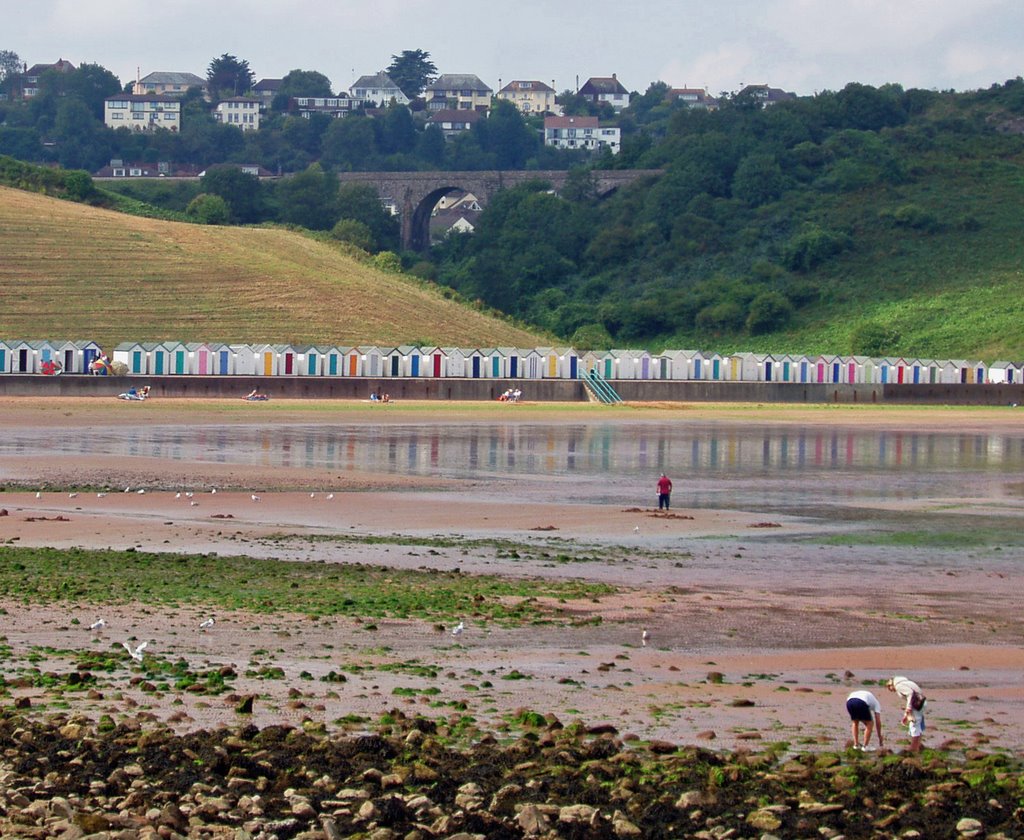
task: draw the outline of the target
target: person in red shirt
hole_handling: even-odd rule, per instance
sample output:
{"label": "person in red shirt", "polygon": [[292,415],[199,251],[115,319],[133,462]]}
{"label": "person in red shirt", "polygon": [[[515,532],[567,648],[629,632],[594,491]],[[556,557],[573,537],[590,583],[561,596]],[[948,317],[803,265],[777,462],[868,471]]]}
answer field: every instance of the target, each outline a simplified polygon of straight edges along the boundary
{"label": "person in red shirt", "polygon": [[659,511],[660,509],[668,510],[670,506],[670,497],[672,489],[672,482],[663,472],[657,482],[658,500]]}

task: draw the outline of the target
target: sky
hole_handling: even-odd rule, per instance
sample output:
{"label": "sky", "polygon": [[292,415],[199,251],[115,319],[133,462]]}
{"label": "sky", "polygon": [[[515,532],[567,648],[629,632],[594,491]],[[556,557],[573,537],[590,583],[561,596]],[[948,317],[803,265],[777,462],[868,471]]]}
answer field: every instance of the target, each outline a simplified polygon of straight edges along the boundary
{"label": "sky", "polygon": [[521,0],[512,4],[461,0],[178,0],[150,7],[133,0],[0,0],[0,49],[13,50],[29,65],[59,60],[102,64],[124,83],[154,71],[187,71],[203,77],[212,59],[225,53],[247,60],[257,79],[281,77],[292,69],[315,70],[329,77],[336,92],[349,87],[359,76],[383,70],[402,50],[426,50],[440,73],[475,74],[495,91],[512,80],[540,80],[561,91],[582,85],[590,76],[616,76],[628,90],[643,92],[656,80],[677,87],[705,88],[714,95],[738,90],[747,84],[766,84],[803,95],[842,88],[849,82],[960,91],[984,88],[1024,74],[1024,2],[1017,0],[687,0]]}

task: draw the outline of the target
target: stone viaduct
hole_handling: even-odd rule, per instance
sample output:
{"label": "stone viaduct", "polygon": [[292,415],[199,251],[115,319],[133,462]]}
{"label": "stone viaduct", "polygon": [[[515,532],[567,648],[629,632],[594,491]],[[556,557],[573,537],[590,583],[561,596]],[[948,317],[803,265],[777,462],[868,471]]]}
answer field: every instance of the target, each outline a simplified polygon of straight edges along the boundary
{"label": "stone viaduct", "polygon": [[[430,245],[429,224],[433,208],[444,195],[457,190],[473,193],[484,206],[497,191],[533,180],[542,180],[551,183],[556,192],[564,186],[568,173],[564,171],[464,171],[434,172],[348,172],[339,174],[340,184],[361,183],[373,186],[382,200],[391,200],[400,210],[402,247],[406,250],[425,251]],[[643,178],[662,174],[662,170],[594,170],[593,174],[599,196],[605,196],[622,186]]]}

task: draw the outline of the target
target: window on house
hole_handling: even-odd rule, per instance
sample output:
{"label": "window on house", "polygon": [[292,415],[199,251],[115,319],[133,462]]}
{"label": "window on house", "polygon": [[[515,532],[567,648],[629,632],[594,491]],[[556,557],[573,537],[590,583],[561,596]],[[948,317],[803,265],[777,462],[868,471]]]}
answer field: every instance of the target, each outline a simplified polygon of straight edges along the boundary
{"label": "window on house", "polygon": [[126,169],[122,168],[114,168],[112,171],[112,175],[115,177],[124,177]]}

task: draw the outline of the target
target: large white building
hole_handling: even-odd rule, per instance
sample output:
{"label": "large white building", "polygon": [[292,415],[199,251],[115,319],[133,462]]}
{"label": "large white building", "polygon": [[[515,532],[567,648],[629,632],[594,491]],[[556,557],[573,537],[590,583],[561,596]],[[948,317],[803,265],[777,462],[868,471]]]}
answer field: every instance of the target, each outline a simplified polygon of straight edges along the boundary
{"label": "large white building", "polygon": [[595,151],[607,147],[614,154],[619,153],[621,135],[620,128],[611,126],[601,126],[597,117],[583,116],[549,116],[544,119],[544,144],[561,149]]}
{"label": "large white building", "polygon": [[120,94],[104,99],[104,124],[112,129],[127,128],[133,131],[153,131],[161,128],[176,132],[180,130],[181,101],[178,97],[150,94],[139,95],[133,94]]}
{"label": "large white building", "polygon": [[251,131],[258,130],[260,125],[260,103],[258,99],[251,97],[233,97],[220,101],[216,106],[214,112],[215,119],[225,124],[237,127],[243,131]]}

